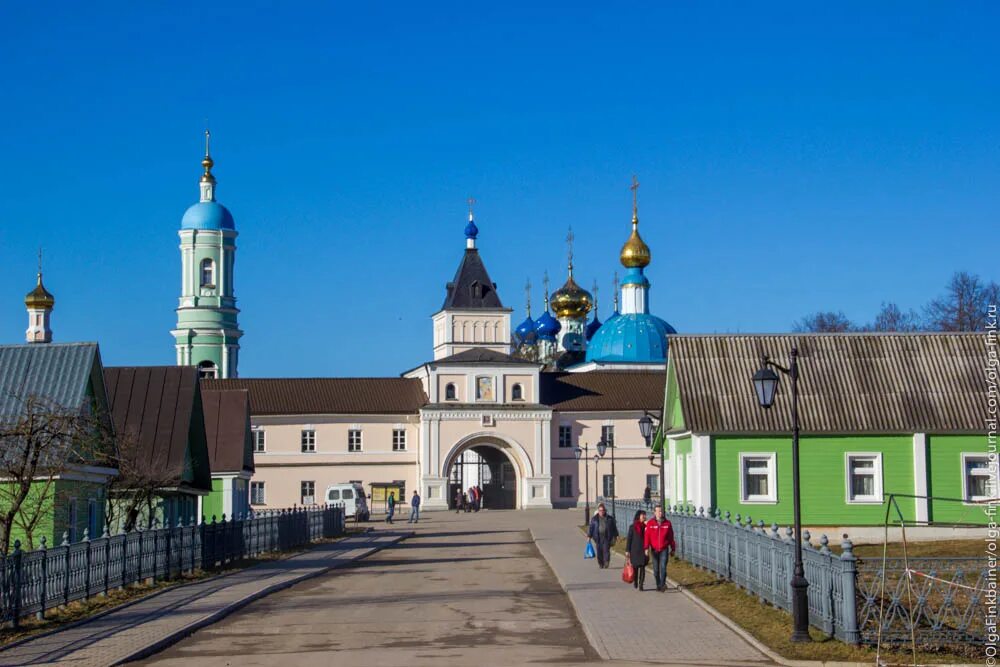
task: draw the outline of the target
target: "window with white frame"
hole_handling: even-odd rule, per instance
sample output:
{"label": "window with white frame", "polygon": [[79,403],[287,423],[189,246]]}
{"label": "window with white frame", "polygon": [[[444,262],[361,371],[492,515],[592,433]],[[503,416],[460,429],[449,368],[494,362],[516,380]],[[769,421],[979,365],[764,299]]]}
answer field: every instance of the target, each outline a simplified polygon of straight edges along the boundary
{"label": "window with white frame", "polygon": [[252,429],[253,452],[258,453],[262,453],[266,451],[266,441],[264,428],[256,427]]}
{"label": "window with white frame", "polygon": [[875,453],[850,453],[846,454],[847,500],[852,503],[881,503],[883,499],[882,484],[882,455]]}
{"label": "window with white frame", "polygon": [[261,505],[265,504],[265,483],[261,481],[252,481],[250,484],[250,505]]}
{"label": "window with white frame", "polygon": [[660,482],[659,474],[646,474],[646,485],[650,490],[651,494],[659,494],[659,480]]}
{"label": "window with white frame", "polygon": [[301,481],[301,505],[311,505],[315,503],[315,481]]}
{"label": "window with white frame", "polygon": [[559,496],[563,498],[568,498],[573,496],[573,475],[559,475]]}
{"label": "window with white frame", "polygon": [[558,430],[558,448],[568,448],[573,446],[572,427],[571,425],[559,425]]}
{"label": "window with white frame", "polygon": [[350,429],[348,432],[348,452],[362,452],[362,431],[358,429]]}
{"label": "window with white frame", "polygon": [[603,425],[602,428],[602,439],[608,447],[613,447],[615,444],[615,427],[612,425]]}
{"label": "window with white frame", "polygon": [[611,497],[615,495],[614,482],[614,475],[607,474],[603,476],[603,497]]}
{"label": "window with white frame", "polygon": [[964,499],[970,502],[974,502],[988,500],[996,497],[996,471],[990,469],[989,459],[987,455],[962,453],[962,460]]}
{"label": "window with white frame", "polygon": [[213,260],[208,258],[202,260],[201,265],[201,281],[200,283],[202,287],[215,287],[215,264]]}
{"label": "window with white frame", "polygon": [[742,502],[750,503],[759,502],[773,503],[777,501],[776,488],[777,484],[775,463],[776,455],[772,453],[740,453],[741,481],[741,498]]}
{"label": "window with white frame", "polygon": [[403,429],[394,429],[392,439],[392,451],[406,451],[406,431]]}
{"label": "window with white frame", "polygon": [[314,429],[303,429],[301,432],[301,451],[305,453],[316,452],[316,433]]}

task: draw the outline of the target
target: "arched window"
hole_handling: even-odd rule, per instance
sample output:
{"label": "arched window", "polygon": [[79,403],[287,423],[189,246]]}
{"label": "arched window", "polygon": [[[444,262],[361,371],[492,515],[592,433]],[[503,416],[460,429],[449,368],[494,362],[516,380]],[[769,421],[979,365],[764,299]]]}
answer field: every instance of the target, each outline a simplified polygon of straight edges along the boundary
{"label": "arched window", "polygon": [[445,390],[445,400],[456,400],[456,389],[454,383],[447,383]]}
{"label": "arched window", "polygon": [[511,394],[512,396],[512,400],[518,401],[523,400],[523,387],[519,382],[513,385]]}
{"label": "arched window", "polygon": [[214,379],[218,377],[217,366],[212,362],[207,360],[199,363],[198,365],[199,377],[203,379]]}
{"label": "arched window", "polygon": [[201,279],[200,283],[202,287],[215,287],[215,264],[213,260],[208,258],[202,260],[201,265]]}

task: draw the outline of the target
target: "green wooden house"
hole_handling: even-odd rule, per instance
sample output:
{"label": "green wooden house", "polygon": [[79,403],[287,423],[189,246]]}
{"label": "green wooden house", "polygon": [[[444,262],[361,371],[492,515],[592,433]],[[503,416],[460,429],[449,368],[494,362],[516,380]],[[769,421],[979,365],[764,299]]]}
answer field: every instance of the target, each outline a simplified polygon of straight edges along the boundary
{"label": "green wooden house", "polygon": [[211,469],[212,491],[201,499],[200,515],[207,517],[225,517],[244,516],[249,512],[249,481],[254,471],[254,464],[249,395],[246,390],[218,390],[202,389],[202,399],[204,407],[208,448]]}
{"label": "green wooden house", "polygon": [[[775,404],[767,411],[759,405],[750,380],[765,354],[787,368],[792,347],[799,352],[800,468],[803,524],[815,526],[882,526],[889,498],[894,493],[904,520],[921,524],[987,524],[986,501],[997,496],[996,441],[988,437],[987,342],[985,334],[923,334],[869,333],[847,334],[670,336],[663,424],[667,498],[669,503],[717,509],[783,525],[792,521],[791,405],[788,377],[782,374]],[[899,520],[894,508],[889,519]]]}
{"label": "green wooden house", "polygon": [[[72,542],[83,539],[85,529],[93,536],[103,531],[106,483],[117,475],[113,437],[101,439],[93,430],[111,434],[110,424],[101,429],[109,411],[100,353],[97,343],[0,345],[0,479],[0,513],[14,507],[16,480],[26,469],[21,462],[26,451],[39,452],[39,464],[27,478],[32,480],[30,493],[12,522],[9,543],[20,540],[24,548],[37,548],[44,536],[49,546],[61,543],[64,536]],[[38,424],[46,422],[73,435],[64,441],[59,434],[46,433]]]}
{"label": "green wooden house", "polygon": [[[180,520],[186,524],[198,517],[199,499],[212,491],[212,484],[203,405],[197,368],[192,366],[156,366],[152,367],[109,367],[104,370],[113,421],[121,452],[121,481],[112,492],[112,530],[170,524],[175,527]],[[154,498],[135,507],[129,499],[146,492],[151,488],[155,489]]]}

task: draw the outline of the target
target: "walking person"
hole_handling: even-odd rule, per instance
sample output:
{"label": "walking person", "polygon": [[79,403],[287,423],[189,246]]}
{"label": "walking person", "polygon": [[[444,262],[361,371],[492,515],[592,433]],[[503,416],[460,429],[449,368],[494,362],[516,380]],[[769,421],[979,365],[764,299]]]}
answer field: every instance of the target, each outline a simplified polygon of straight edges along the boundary
{"label": "walking person", "polygon": [[468,497],[469,501],[465,508],[467,513],[472,511],[472,507],[474,506],[475,500],[475,490],[473,487],[469,487],[468,492]]}
{"label": "walking person", "polygon": [[654,518],[648,521],[646,525],[644,539],[644,546],[651,550],[651,557],[653,562],[654,574],[658,591],[662,592],[666,590],[666,584],[667,566],[669,554],[677,551],[671,522],[665,518],[662,506],[658,505],[654,510]]}
{"label": "walking person", "polygon": [[390,492],[387,502],[387,512],[386,523],[392,524],[396,505],[396,501],[395,497],[394,492]]}
{"label": "walking person", "polygon": [[408,523],[419,523],[419,513],[421,500],[418,492],[414,490],[410,503],[411,509]]}
{"label": "walking person", "polygon": [[476,509],[477,513],[482,507],[483,499],[483,492],[482,488],[478,485],[476,485],[476,489],[477,501]]}
{"label": "walking person", "polygon": [[463,499],[464,495],[460,488],[456,490],[455,501],[455,505],[456,513],[460,513],[463,506]]}
{"label": "walking person", "polygon": [[604,503],[599,503],[597,512],[591,520],[588,530],[588,538],[595,542],[598,564],[601,569],[606,569],[610,562],[610,550],[619,535],[614,516],[608,515]]}
{"label": "walking person", "polygon": [[645,567],[648,561],[645,543],[646,511],[638,510],[635,515],[633,522],[628,529],[626,541],[626,552],[628,560],[636,571],[635,578],[633,584],[638,591],[644,591],[644,583]]}
{"label": "walking person", "polygon": [[650,508],[651,504],[651,498],[652,494],[650,486],[646,486],[643,495],[643,501],[647,508]]}

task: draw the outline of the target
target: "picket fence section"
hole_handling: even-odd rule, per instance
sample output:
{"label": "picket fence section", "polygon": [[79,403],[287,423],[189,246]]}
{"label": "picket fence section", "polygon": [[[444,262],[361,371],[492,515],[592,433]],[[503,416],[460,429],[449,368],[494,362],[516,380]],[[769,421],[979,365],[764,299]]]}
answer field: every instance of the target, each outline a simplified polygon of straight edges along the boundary
{"label": "picket fence section", "polygon": [[17,626],[21,618],[33,614],[41,618],[46,610],[140,582],[169,580],[197,570],[212,571],[243,559],[270,552],[292,549],[320,539],[341,536],[345,530],[345,511],[342,505],[321,506],[257,512],[245,517],[204,520],[199,525],[192,520],[187,526],[180,522],[176,527],[139,530],[91,539],[86,530],[82,541],[70,544],[66,533],[60,546],[49,548],[43,536],[39,550],[22,551],[20,541],[16,541],[12,552],[0,558],[0,622]]}

